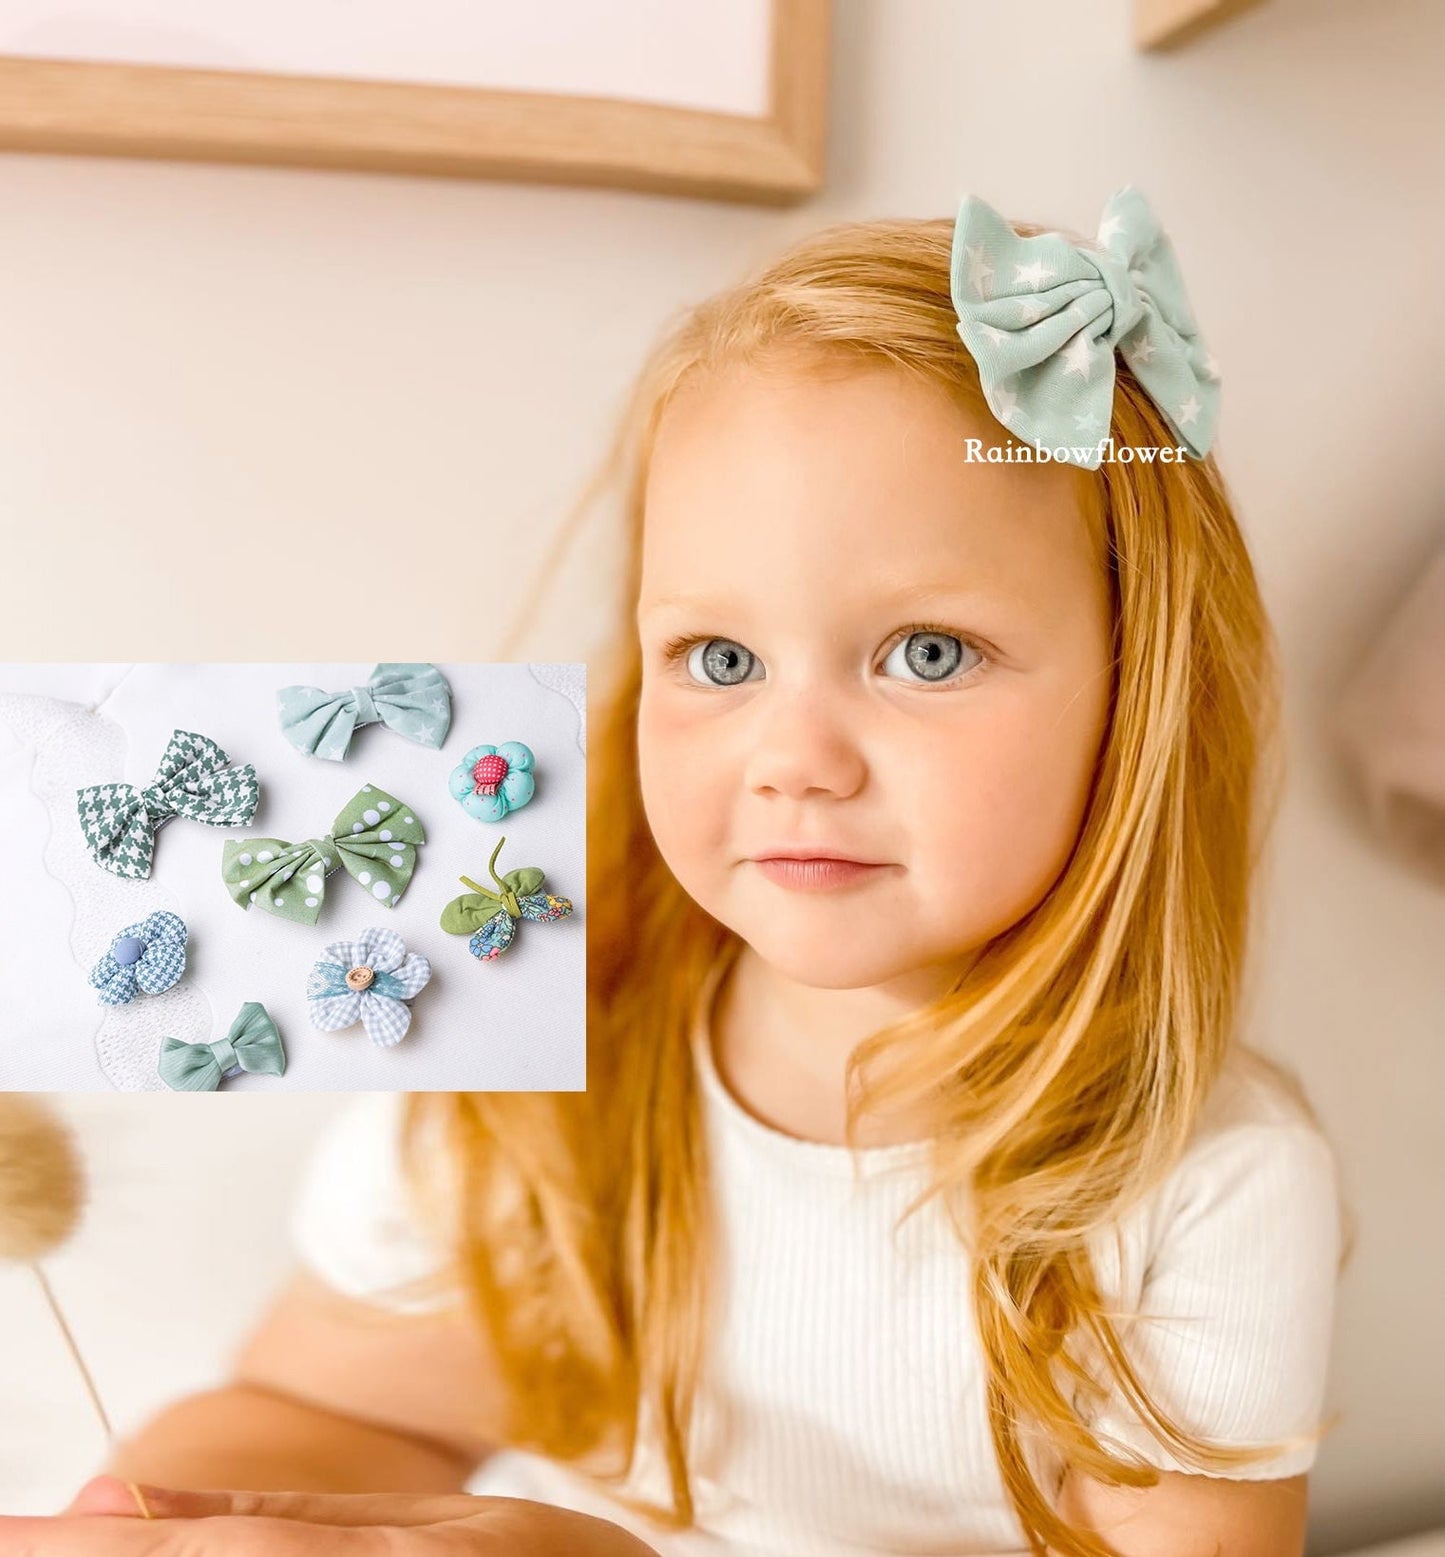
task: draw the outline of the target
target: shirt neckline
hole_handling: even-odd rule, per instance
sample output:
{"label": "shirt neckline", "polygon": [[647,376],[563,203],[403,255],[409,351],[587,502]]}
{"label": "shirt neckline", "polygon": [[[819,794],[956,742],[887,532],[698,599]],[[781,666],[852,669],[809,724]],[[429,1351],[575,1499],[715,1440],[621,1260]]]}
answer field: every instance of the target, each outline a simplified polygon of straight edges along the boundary
{"label": "shirt neckline", "polygon": [[738,953],[738,946],[723,952],[710,968],[697,995],[691,1034],[692,1051],[702,1097],[717,1126],[783,1166],[830,1178],[870,1178],[888,1173],[923,1172],[931,1156],[932,1142],[926,1139],[866,1147],[854,1147],[793,1136],[758,1118],[730,1091],[718,1070],[713,1049],[712,1019],[720,982]]}

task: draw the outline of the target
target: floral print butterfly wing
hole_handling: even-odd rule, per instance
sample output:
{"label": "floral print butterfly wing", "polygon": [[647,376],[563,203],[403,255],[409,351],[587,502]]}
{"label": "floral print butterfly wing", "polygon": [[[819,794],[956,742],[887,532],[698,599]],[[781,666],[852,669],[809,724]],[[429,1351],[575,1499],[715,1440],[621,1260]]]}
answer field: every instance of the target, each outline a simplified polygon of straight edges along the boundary
{"label": "floral print butterfly wing", "polygon": [[499,907],[497,913],[490,918],[485,925],[472,936],[469,942],[469,949],[474,956],[483,961],[495,959],[511,944],[515,934],[516,920],[503,908]]}
{"label": "floral print butterfly wing", "polygon": [[573,913],[573,904],[569,899],[541,892],[518,898],[523,918],[538,922],[551,922],[565,917]]}

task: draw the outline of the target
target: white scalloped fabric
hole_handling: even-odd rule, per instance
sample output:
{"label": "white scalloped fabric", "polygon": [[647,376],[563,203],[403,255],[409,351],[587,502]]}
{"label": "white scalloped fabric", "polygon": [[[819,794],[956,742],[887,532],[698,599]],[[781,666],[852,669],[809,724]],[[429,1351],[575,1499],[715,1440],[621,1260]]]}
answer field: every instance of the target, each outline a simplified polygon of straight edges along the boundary
{"label": "white scalloped fabric", "polygon": [[586,667],[583,663],[562,662],[558,663],[530,663],[528,667],[535,680],[548,689],[559,694],[571,702],[578,716],[577,743],[582,753],[586,755]]}

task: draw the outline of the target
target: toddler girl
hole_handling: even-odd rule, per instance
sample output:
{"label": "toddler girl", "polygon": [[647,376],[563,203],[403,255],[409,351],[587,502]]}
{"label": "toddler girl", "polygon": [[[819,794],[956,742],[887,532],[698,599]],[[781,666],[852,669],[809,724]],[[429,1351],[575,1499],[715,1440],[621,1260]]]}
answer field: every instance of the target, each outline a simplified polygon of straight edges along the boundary
{"label": "toddler girl", "polygon": [[1286,1557],[1303,1549],[1306,1474],[1316,1454],[1341,1237],[1334,1159],[1296,1085],[1243,1043],[1241,1007],[1252,881],[1274,795],[1275,662],[1254,572],[1210,447],[1219,386],[1165,239],[1140,194],[1112,199],[1094,243],[1004,219],[970,199],[956,221],[881,221],[826,230],[682,320],[650,358],[625,424],[627,600],[590,763],[589,1085],[586,1094],[369,1097],[344,1116],[319,1152],[297,1219],[306,1271],[249,1342],[230,1385],[172,1408],[130,1442],[117,1469],[151,1486],[149,1525],[117,1482],[96,1482],[44,1536],[46,1553],[306,1553],[1011,1554]]}

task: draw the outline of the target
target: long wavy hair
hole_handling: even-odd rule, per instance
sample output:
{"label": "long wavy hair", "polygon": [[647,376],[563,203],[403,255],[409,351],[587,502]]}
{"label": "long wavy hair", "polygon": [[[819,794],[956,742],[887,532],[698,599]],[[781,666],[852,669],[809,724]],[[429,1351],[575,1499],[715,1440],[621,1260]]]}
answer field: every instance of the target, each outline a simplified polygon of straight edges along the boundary
{"label": "long wavy hair", "polygon": [[[1219,470],[1212,458],[1175,464],[1109,463],[1081,477],[1085,521],[1102,527],[1113,600],[1113,696],[1092,790],[1072,857],[1041,903],[987,946],[947,995],[861,1044],[849,1064],[850,1127],[874,1105],[902,1105],[931,1121],[931,1191],[948,1208],[970,1267],[992,1442],[1008,1494],[1032,1549],[1074,1557],[1114,1557],[1109,1545],[1058,1517],[1025,1452],[1041,1434],[1073,1468],[1113,1484],[1154,1485],[1158,1471],[1104,1450],[1078,1407],[1119,1392],[1187,1466],[1223,1473],[1310,1439],[1239,1449],[1193,1437],[1149,1399],[1094,1278],[1088,1241],[1156,1187],[1178,1161],[1229,1051],[1238,1045],[1253,884],[1280,788],[1277,658],[1252,565]],[[805,239],[746,282],[687,311],[657,345],[638,380],[603,475],[621,492],[626,548],[616,634],[607,662],[594,666],[588,838],[588,1090],[572,1094],[435,1094],[414,1100],[408,1142],[442,1141],[452,1172],[444,1188],[464,1279],[513,1403],[506,1439],[618,1482],[632,1465],[642,1420],[661,1447],[670,1476],[671,1505],[653,1511],[682,1527],[694,1521],[686,1445],[707,1342],[712,1202],[689,1035],[704,977],[739,941],[685,895],[651,838],[637,781],[636,732],[642,670],[634,626],[646,476],[657,427],[677,389],[718,368],[783,350],[893,368],[938,383],[991,424],[974,363],[959,341],[949,287],[952,223],[920,219],[840,225]],[[1121,359],[1110,428],[1118,444],[1169,446],[1175,438]],[[1275,1074],[1313,1117],[1294,1079],[1256,1055]]]}

